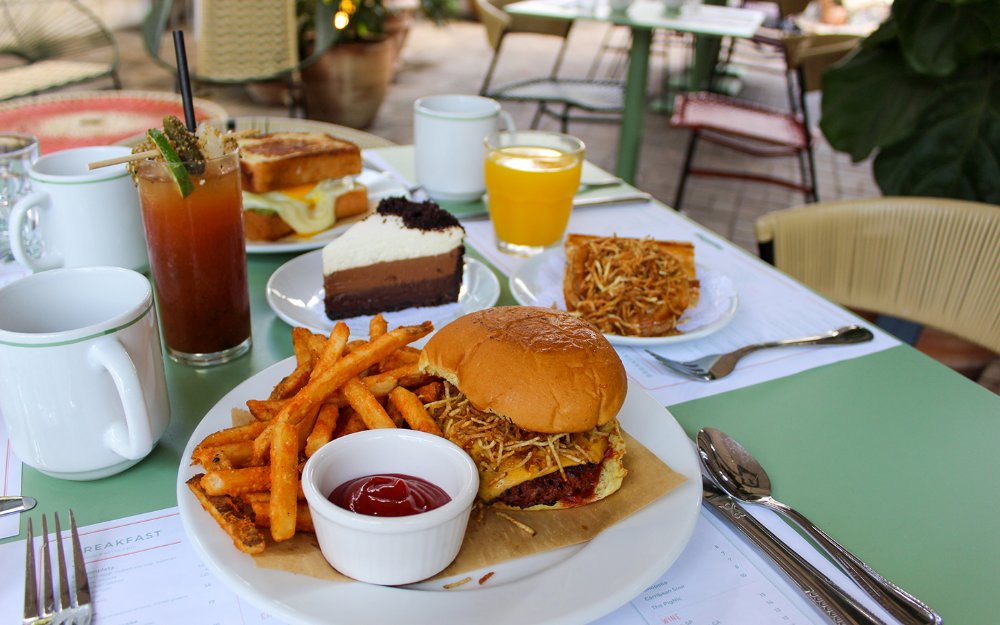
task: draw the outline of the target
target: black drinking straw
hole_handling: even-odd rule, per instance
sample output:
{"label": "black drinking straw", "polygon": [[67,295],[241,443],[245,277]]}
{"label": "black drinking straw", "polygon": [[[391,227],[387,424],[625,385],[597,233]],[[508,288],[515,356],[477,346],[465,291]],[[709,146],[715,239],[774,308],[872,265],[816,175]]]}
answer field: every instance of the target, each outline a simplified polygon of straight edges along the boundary
{"label": "black drinking straw", "polygon": [[196,130],[196,122],[193,103],[183,32],[179,29],[172,32],[175,51],[178,74],[178,82],[181,93],[186,126],[192,132]]}

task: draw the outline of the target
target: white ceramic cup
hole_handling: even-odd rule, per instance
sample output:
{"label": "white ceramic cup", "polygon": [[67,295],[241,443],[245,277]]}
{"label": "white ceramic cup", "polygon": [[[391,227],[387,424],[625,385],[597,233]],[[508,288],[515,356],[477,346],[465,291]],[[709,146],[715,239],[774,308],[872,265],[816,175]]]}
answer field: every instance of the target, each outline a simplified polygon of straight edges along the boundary
{"label": "white ceramic cup", "polygon": [[75,480],[97,479],[123,471],[148,455],[165,430],[169,420],[169,407],[151,286],[146,277],[134,271],[113,267],[59,269],[30,275],[0,288],[0,407],[14,451],[23,462],[52,477]]}
{"label": "white ceramic cup", "polygon": [[485,192],[483,138],[503,127],[507,130],[514,130],[513,118],[503,111],[495,100],[475,95],[449,94],[423,97],[414,102],[414,136],[416,180],[433,200],[463,202],[479,200]]}
{"label": "white ceramic cup", "polygon": [[[14,205],[7,224],[11,250],[16,260],[35,272],[62,267],[115,266],[146,272],[149,266],[137,190],[124,164],[89,170],[88,163],[128,155],[132,150],[123,146],[99,146],[70,149],[42,156],[28,167],[28,175],[33,191]],[[28,214],[32,209],[38,220],[37,235],[42,241],[42,254],[38,258],[29,253],[21,233]]]}

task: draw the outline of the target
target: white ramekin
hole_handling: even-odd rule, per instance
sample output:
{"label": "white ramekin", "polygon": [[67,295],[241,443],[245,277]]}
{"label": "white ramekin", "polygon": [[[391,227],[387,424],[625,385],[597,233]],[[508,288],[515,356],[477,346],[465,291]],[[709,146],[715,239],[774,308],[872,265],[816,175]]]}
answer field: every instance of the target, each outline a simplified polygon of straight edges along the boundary
{"label": "white ramekin", "polygon": [[[329,563],[342,573],[359,581],[387,585],[407,584],[425,579],[443,570],[455,557],[460,549],[479,482],[476,465],[460,447],[441,437],[405,429],[379,429],[355,433],[333,440],[315,453],[305,464],[302,477],[303,488],[322,553]],[[359,514],[339,507],[326,499],[332,490],[346,481],[365,476],[386,473],[402,474],[422,478],[442,488],[452,500],[437,509],[414,515],[398,517],[379,517]]]}

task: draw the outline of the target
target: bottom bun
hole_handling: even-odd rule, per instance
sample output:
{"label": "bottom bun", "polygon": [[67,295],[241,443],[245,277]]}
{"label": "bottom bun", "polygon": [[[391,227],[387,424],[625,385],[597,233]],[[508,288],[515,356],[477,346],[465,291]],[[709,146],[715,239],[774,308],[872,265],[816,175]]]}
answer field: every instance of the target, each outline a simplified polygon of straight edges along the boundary
{"label": "bottom bun", "polygon": [[576,497],[557,501],[552,504],[538,504],[525,507],[510,505],[498,500],[492,502],[491,506],[495,508],[518,510],[548,510],[572,508],[590,504],[605,498],[619,490],[628,471],[624,466],[623,459],[626,452],[625,443],[616,421],[608,437],[608,450],[600,466],[601,471],[592,495],[585,498]]}

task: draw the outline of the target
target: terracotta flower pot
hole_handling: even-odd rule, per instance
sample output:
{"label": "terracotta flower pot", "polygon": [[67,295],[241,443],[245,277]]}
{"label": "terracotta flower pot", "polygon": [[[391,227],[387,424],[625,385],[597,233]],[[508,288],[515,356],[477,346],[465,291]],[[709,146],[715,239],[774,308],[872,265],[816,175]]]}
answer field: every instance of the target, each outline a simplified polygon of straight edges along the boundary
{"label": "terracotta flower pot", "polygon": [[314,63],[303,70],[302,74],[307,114],[309,118],[361,129],[369,127],[377,114],[393,77],[396,45],[390,38],[377,42],[336,44]]}

